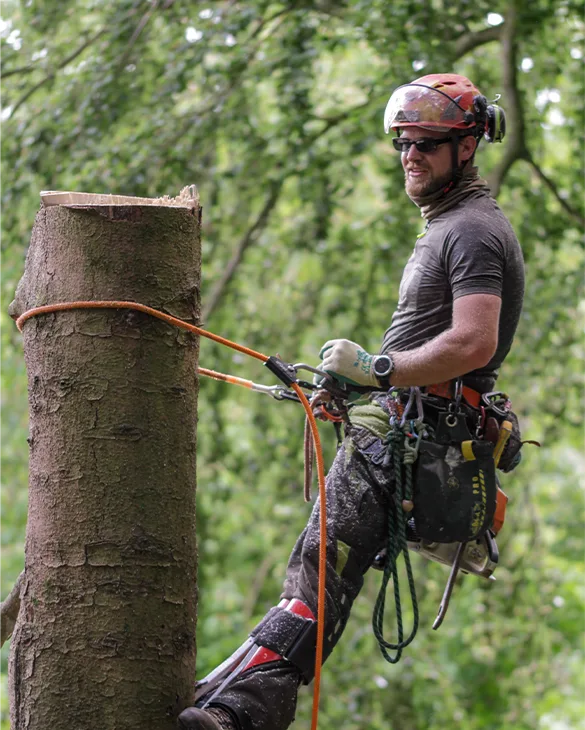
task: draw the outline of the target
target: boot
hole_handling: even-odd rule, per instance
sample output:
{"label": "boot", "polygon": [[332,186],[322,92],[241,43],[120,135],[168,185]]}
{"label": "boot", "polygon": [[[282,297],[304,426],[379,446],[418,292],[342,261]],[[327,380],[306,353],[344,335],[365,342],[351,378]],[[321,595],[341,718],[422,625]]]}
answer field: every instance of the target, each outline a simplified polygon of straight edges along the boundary
{"label": "boot", "polygon": [[204,710],[194,707],[189,707],[181,713],[178,719],[178,727],[182,730],[239,730],[238,726],[234,722],[228,712],[220,708],[214,707]]}

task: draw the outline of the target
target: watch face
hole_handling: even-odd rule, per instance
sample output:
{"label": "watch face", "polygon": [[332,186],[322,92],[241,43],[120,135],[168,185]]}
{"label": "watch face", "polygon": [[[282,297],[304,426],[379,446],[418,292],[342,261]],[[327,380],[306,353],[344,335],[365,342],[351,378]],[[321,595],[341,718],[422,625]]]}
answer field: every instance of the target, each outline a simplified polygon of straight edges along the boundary
{"label": "watch face", "polygon": [[375,373],[380,376],[384,376],[388,375],[391,371],[392,361],[388,356],[380,356],[375,362],[374,369]]}

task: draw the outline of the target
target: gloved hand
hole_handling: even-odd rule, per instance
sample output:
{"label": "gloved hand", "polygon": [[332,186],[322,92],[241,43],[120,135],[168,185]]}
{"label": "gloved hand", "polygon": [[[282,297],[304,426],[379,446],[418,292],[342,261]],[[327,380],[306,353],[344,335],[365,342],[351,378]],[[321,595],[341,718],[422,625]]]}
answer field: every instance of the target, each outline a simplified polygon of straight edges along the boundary
{"label": "gloved hand", "polygon": [[360,345],[345,339],[328,340],[322,347],[318,356],[324,361],[318,367],[337,380],[352,385],[368,386],[376,388],[380,386],[373,369],[373,365],[377,356],[368,354]]}

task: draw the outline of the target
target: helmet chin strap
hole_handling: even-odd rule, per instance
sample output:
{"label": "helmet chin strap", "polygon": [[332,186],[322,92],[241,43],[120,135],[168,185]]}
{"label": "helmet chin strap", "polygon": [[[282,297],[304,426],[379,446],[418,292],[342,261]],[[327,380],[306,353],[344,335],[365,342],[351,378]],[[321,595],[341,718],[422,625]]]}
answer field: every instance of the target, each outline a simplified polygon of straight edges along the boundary
{"label": "helmet chin strap", "polygon": [[470,136],[468,135],[460,135],[452,131],[451,136],[451,143],[450,147],[451,151],[451,178],[449,182],[443,190],[444,194],[446,194],[455,188],[459,183],[463,176],[463,171],[467,164],[468,160],[459,163],[459,155],[458,150],[459,142],[463,136]]}

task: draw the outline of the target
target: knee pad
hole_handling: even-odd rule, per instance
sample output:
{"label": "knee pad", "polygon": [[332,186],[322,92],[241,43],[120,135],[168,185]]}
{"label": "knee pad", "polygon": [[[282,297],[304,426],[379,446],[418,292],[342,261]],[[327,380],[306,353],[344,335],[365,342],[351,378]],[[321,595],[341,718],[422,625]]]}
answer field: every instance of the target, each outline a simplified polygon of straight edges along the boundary
{"label": "knee pad", "polygon": [[297,668],[305,684],[311,683],[314,676],[314,669],[316,649],[317,625],[314,615],[308,606],[298,599],[293,599],[285,606],[280,605],[271,609],[264,619],[253,631],[250,636],[258,648],[243,670],[244,671],[268,662],[284,659]]}

